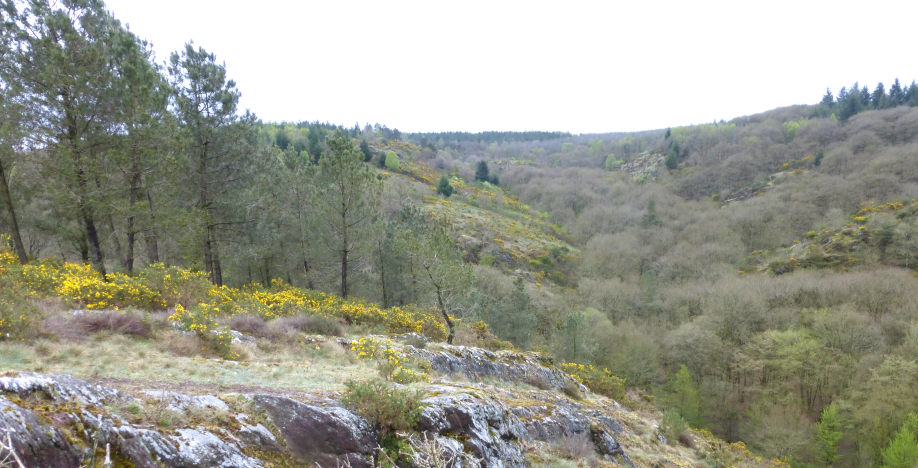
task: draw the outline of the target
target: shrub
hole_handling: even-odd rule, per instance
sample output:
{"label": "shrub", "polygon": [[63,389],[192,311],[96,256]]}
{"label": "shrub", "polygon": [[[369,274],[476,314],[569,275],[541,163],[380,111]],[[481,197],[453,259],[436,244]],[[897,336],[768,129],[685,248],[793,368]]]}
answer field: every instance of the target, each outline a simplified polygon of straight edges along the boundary
{"label": "shrub", "polygon": [[561,364],[561,369],[589,388],[592,392],[612,398],[617,399],[622,399],[625,395],[625,380],[614,375],[607,368],[599,369],[591,365],[585,366],[581,364],[571,363]]}
{"label": "shrub", "polygon": [[358,359],[365,360],[373,360],[377,362],[380,375],[385,379],[404,384],[426,381],[429,367],[426,361],[420,362],[405,356],[400,352],[392,347],[391,341],[372,338],[361,338],[353,343],[351,349],[357,352]]}
{"label": "shrub", "polygon": [[583,399],[583,395],[581,391],[579,386],[575,382],[567,381],[562,389],[566,396],[578,401]]}
{"label": "shrub", "polygon": [[420,401],[423,397],[422,391],[411,391],[407,389],[391,388],[387,382],[377,379],[366,381],[348,381],[345,385],[347,389],[341,401],[376,427],[382,437],[390,436],[399,431],[411,430],[418,423],[421,413],[421,406]]}
{"label": "shrub", "polygon": [[0,341],[11,339],[16,339],[23,338],[31,327],[33,317],[37,316],[37,311],[34,305],[26,299],[26,293],[23,288],[11,282],[5,282],[4,278],[0,277]]}
{"label": "shrub", "polygon": [[447,198],[448,198],[454,193],[454,189],[452,185],[451,185],[447,176],[443,175],[440,180],[436,189],[436,193],[440,194]]}
{"label": "shrub", "polygon": [[398,171],[400,168],[400,164],[398,156],[394,151],[389,151],[386,156],[385,161],[385,167],[392,171]]}
{"label": "shrub", "polygon": [[680,415],[675,411],[670,410],[664,414],[659,425],[659,430],[666,438],[669,444],[674,444],[682,438],[683,434],[687,431],[688,427],[686,423]]}
{"label": "shrub", "polygon": [[203,304],[188,310],[180,304],[176,304],[175,313],[170,316],[169,320],[178,323],[183,331],[193,332],[208,343],[212,351],[225,359],[237,359],[238,355],[232,348],[232,335],[227,327],[219,327],[215,318],[220,311],[219,307]]}

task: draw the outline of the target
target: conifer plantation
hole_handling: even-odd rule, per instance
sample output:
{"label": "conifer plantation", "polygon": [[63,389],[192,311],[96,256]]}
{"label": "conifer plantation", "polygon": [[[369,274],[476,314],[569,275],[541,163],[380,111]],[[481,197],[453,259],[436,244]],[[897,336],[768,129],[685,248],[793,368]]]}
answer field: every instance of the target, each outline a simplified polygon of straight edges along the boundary
{"label": "conifer plantation", "polygon": [[[127,29],[97,0],[0,0],[0,355],[0,372],[45,370],[23,357],[31,345],[63,340],[52,316],[61,311],[98,310],[118,314],[162,314],[162,322],[199,338],[184,355],[245,361],[230,330],[261,336],[306,333],[355,336],[386,334],[447,344],[540,353],[594,392],[640,409],[664,413],[657,429],[669,443],[691,448],[689,430],[744,444],[754,455],[796,466],[909,467],[918,464],[918,87],[894,77],[890,86],[854,84],[798,105],[706,124],[626,133],[580,134],[553,132],[410,133],[378,124],[339,125],[321,121],[269,122],[238,106],[242,92],[218,55],[191,42],[157,62],[150,45]],[[397,360],[387,372],[407,379],[421,370]],[[284,319],[285,331],[267,330]]]}

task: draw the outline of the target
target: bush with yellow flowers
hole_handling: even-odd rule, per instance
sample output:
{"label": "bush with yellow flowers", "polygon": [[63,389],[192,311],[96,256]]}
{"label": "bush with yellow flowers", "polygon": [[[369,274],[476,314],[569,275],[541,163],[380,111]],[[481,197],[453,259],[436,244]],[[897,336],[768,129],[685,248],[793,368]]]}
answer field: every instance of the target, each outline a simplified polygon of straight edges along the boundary
{"label": "bush with yellow flowers", "polygon": [[139,269],[133,277],[119,273],[110,273],[104,277],[88,265],[61,262],[51,259],[20,266],[17,258],[6,246],[6,242],[0,242],[0,275],[7,281],[21,286],[32,297],[61,297],[88,309],[102,309],[132,307],[147,310],[159,310],[175,307],[176,313],[172,316],[190,331],[205,328],[212,331],[218,317],[229,317],[241,314],[257,315],[266,320],[302,314],[316,314],[343,320],[349,324],[382,326],[391,334],[419,333],[435,340],[444,340],[447,335],[446,328],[437,314],[416,306],[396,307],[384,310],[375,304],[347,299],[294,287],[277,278],[269,287],[253,284],[238,288],[212,286],[204,272],[194,272],[177,267],[168,267],[160,263]]}
{"label": "bush with yellow flowers", "polygon": [[586,366],[575,363],[566,363],[561,365],[561,369],[589,388],[592,392],[612,398],[619,399],[623,398],[625,394],[625,380],[613,375],[607,368],[600,369],[596,368],[592,365]]}
{"label": "bush with yellow flowers", "polygon": [[206,342],[213,351],[225,359],[238,359],[238,354],[232,349],[232,333],[225,327],[220,327],[215,319],[220,313],[220,307],[204,303],[186,310],[181,304],[176,304],[174,313],[169,316],[168,320],[179,324],[181,330],[195,333]]}
{"label": "bush with yellow flowers", "polygon": [[358,359],[366,361],[376,360],[381,378],[403,384],[408,384],[428,380],[429,363],[419,361],[409,358],[393,347],[391,340],[384,340],[371,337],[364,337],[352,343],[351,349],[357,353]]}

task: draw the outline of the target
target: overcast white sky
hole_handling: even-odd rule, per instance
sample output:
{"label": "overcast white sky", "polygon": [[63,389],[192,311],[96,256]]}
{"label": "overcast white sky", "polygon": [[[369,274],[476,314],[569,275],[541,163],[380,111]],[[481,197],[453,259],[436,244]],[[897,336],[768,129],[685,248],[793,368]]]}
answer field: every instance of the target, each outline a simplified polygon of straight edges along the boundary
{"label": "overcast white sky", "polygon": [[728,119],[793,104],[818,102],[827,85],[835,92],[857,80],[873,89],[880,80],[888,87],[896,76],[906,84],[918,77],[915,26],[918,1],[700,1],[507,2],[493,1],[300,1],[106,0],[107,8],[138,35],[153,42],[159,63],[189,40],[217,55],[242,93],[241,105],[267,121],[319,120],[348,125],[378,122],[403,131],[557,130],[584,133],[643,130]]}

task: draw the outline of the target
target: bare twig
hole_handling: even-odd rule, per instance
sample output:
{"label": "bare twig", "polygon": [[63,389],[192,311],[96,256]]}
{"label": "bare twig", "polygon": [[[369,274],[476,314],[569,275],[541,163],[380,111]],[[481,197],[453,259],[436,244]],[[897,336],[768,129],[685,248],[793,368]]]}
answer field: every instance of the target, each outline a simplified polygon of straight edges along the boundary
{"label": "bare twig", "polygon": [[[8,428],[4,429],[6,433],[6,439],[5,441],[0,438],[0,468],[26,468],[16,452],[11,439],[11,434],[12,430]],[[3,455],[4,452],[9,452],[5,455]]]}

